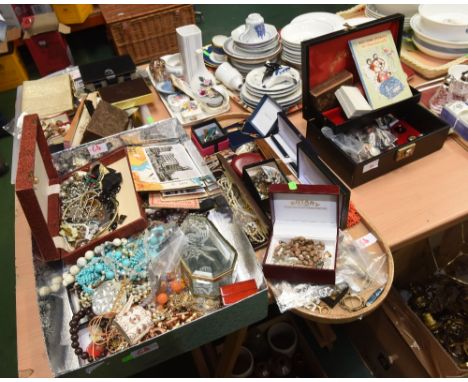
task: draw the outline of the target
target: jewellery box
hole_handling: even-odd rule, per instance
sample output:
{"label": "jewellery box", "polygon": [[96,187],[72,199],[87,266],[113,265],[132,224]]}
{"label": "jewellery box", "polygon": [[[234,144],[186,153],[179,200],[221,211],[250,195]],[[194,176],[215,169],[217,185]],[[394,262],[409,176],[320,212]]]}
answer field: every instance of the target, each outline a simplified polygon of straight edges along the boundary
{"label": "jewellery box", "polygon": [[211,155],[219,151],[225,150],[229,148],[229,139],[216,119],[211,119],[211,120],[191,126],[191,139],[202,156],[206,156]]}
{"label": "jewellery box", "polygon": [[318,156],[309,141],[304,140],[297,145],[297,152],[298,168],[297,177],[300,183],[304,185],[334,185],[338,186],[340,191],[339,200],[340,217],[339,222],[339,227],[346,230],[347,224],[350,200],[350,190],[324,163]]}
{"label": "jewellery box", "polygon": [[100,88],[113,84],[121,83],[128,80],[136,78],[136,67],[133,61],[129,55],[125,55],[121,56],[118,56],[108,59],[79,66],[80,73],[85,87],[88,91],[94,91]]}
{"label": "jewellery box", "polygon": [[[263,261],[263,272],[266,277],[277,280],[284,280],[297,283],[304,282],[319,284],[334,284],[338,236],[339,214],[339,201],[340,191],[337,185],[298,185],[291,183],[287,185],[271,185],[270,190],[271,213],[273,226],[270,242]],[[324,248],[319,250],[318,259],[324,263],[320,266],[304,265],[304,261],[314,249],[310,247],[319,247],[322,244]],[[308,240],[309,244],[304,246],[296,245],[284,251],[279,250],[282,244],[288,245],[292,239]],[[310,244],[311,239],[316,244]]]}
{"label": "jewellery box", "polygon": [[246,120],[241,130],[233,132],[228,134],[231,148],[234,150],[246,143],[250,142],[257,138],[264,138],[277,131],[277,114],[283,110],[281,108],[271,97],[264,95],[253,112]]}
{"label": "jewellery box", "polygon": [[[16,184],[16,193],[26,216],[39,251],[44,261],[62,260],[68,263],[73,262],[88,250],[105,241],[128,236],[147,227],[147,222],[137,193],[134,186],[129,163],[125,149],[118,149],[103,157],[98,161],[104,165],[121,173],[122,177],[121,187],[116,197],[118,204],[118,214],[126,217],[122,225],[112,231],[106,231],[84,245],[68,251],[65,241],[59,234],[61,221],[59,192],[61,183],[72,176],[74,172],[64,177],[59,177],[53,165],[50,153],[37,115],[27,115],[24,119],[20,148]],[[88,171],[87,166],[77,170]]]}
{"label": "jewellery box", "polygon": [[269,197],[269,187],[273,184],[288,184],[288,179],[284,173],[283,173],[274,159],[270,159],[257,163],[256,163],[243,167],[243,180],[249,191],[256,201],[258,205],[262,208],[264,212],[269,213],[270,208]]}
{"label": "jewellery box", "polygon": [[123,110],[147,104],[153,102],[153,95],[150,89],[142,78],[135,78],[137,79],[130,80],[120,83],[102,88],[99,91],[101,98],[105,101]]}
{"label": "jewellery box", "polygon": [[[350,71],[355,81],[354,86],[360,86],[358,72],[349,47],[349,41],[358,38],[389,30],[393,37],[399,53],[401,47],[404,15],[396,14],[348,29],[338,31],[313,39],[301,42],[302,55],[303,101],[303,117],[308,121],[307,138],[312,144],[319,157],[346,183],[353,188],[435,151],[441,148],[448,133],[448,125],[418,103],[421,95],[416,89],[411,88],[412,96],[399,102],[373,110],[361,116],[347,119],[340,107],[320,111],[315,107],[311,90],[344,70]],[[364,130],[378,118],[391,114],[404,126],[404,132],[396,134],[397,139],[396,146],[370,158],[357,163],[344,151],[322,133],[322,128],[326,126],[331,128],[334,134],[347,133],[351,129]],[[412,136],[416,136],[413,141],[407,139]]]}

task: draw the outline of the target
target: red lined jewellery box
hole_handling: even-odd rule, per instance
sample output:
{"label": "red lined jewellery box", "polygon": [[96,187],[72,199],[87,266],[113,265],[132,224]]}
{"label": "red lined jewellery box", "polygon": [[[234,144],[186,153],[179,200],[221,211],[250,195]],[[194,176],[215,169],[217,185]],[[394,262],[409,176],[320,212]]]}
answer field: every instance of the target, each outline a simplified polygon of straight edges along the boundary
{"label": "red lined jewellery box", "polygon": [[[448,134],[448,125],[418,103],[422,94],[412,87],[412,97],[371,111],[363,115],[347,119],[340,106],[321,111],[314,106],[312,89],[346,70],[353,74],[354,86],[361,87],[360,78],[349,45],[350,40],[390,30],[399,53],[402,41],[404,16],[397,14],[373,21],[351,28],[334,32],[317,38],[301,42],[302,57],[303,99],[303,117],[308,121],[307,138],[319,156],[336,174],[352,188],[364,183],[433,152],[441,148]],[[377,118],[391,114],[399,120],[404,132],[395,133],[397,137],[396,147],[390,149],[358,163],[350,156],[322,133],[322,129],[325,125],[331,128],[334,134],[348,131],[353,128],[365,130]]]}
{"label": "red lined jewellery box", "polygon": [[[66,244],[63,238],[59,235],[60,227],[60,202],[59,195],[61,182],[74,174],[72,173],[63,178],[59,177],[53,165],[48,147],[37,115],[29,115],[24,118],[16,181],[16,193],[20,202],[41,256],[46,261],[62,260],[68,263],[73,262],[80,256],[97,245],[106,241],[129,236],[146,228],[147,223],[139,196],[135,189],[125,148],[118,149],[103,157],[98,162],[121,173],[122,177],[121,188],[117,195],[119,215],[126,215],[124,222],[114,230],[105,232],[85,245],[71,250],[66,250]],[[88,171],[88,166],[86,166],[76,171]]]}
{"label": "red lined jewellery box", "polygon": [[[296,283],[303,282],[318,284],[335,284],[335,278],[336,260],[338,248],[339,220],[339,201],[340,191],[337,185],[286,185],[280,184],[270,186],[270,198],[273,227],[270,242],[263,261],[263,272],[266,277],[277,280],[284,280]],[[278,264],[274,256],[275,249],[281,241],[288,242],[292,239],[301,236],[310,240],[317,240],[323,243],[330,255],[321,269],[299,265],[288,265]]]}

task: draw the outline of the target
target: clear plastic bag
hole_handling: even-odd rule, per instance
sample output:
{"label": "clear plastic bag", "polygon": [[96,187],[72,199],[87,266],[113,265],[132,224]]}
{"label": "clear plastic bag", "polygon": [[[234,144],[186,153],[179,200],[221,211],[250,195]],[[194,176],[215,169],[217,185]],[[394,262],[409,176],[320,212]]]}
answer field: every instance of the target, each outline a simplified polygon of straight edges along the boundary
{"label": "clear plastic bag", "polygon": [[[360,247],[356,241],[346,231],[340,231],[337,260],[336,263],[336,285],[346,283],[351,291],[355,293],[359,293],[372,285],[382,286],[386,284],[388,275],[386,268],[386,254],[376,254]],[[299,284],[290,283],[286,281],[271,281],[272,290],[279,308],[282,313],[293,308],[306,307],[312,311],[318,308],[321,298],[330,296],[334,290],[334,285],[319,285],[303,283]]]}
{"label": "clear plastic bag", "polygon": [[327,138],[331,140],[356,162],[359,163],[363,161],[379,155],[383,152],[395,147],[396,137],[389,129],[381,127],[377,123],[369,126],[366,128],[354,128],[345,133],[341,133],[335,134],[331,128],[326,126],[322,128],[322,132]]}

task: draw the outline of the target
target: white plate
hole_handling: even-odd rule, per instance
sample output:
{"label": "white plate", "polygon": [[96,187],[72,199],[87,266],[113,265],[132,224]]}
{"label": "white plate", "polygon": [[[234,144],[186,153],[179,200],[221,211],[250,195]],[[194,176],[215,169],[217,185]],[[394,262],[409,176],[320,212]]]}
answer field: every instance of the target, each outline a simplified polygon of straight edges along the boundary
{"label": "white plate", "polygon": [[[266,90],[272,92],[285,90],[290,88],[296,85],[286,81],[275,85],[270,88],[266,89],[262,86],[262,81],[266,68],[262,66],[262,68],[255,69],[250,72],[246,78],[246,82],[253,88],[263,93]],[[294,81],[295,79],[297,84],[300,80],[300,75],[298,71],[294,68],[290,68],[290,72]]]}
{"label": "white plate", "polygon": [[414,15],[411,19],[410,24],[415,34],[417,34],[419,38],[433,45],[442,47],[459,48],[463,49],[464,48],[468,48],[468,39],[465,41],[455,41],[443,40],[432,36],[429,31],[424,30],[421,26],[421,15]]}
{"label": "white plate", "polygon": [[335,30],[341,29],[346,20],[340,16],[332,13],[322,12],[312,12],[310,13],[302,14],[293,19],[290,23],[298,23],[306,21],[324,21],[334,26]]}
{"label": "white plate", "polygon": [[259,38],[254,41],[248,41],[242,40],[240,36],[244,33],[246,26],[245,25],[241,25],[232,31],[231,34],[232,39],[238,44],[244,46],[256,46],[265,44],[269,42],[277,36],[278,32],[275,26],[269,24],[265,24],[265,34],[264,38]]}
{"label": "white plate", "polygon": [[283,53],[281,57],[283,58],[281,59],[285,59],[291,62],[292,62],[297,65],[300,64],[298,65],[302,64],[301,59],[301,57],[297,57],[288,55]]}
{"label": "white plate", "polygon": [[[284,108],[288,107],[300,102],[302,98],[302,88],[300,85],[297,90],[292,94],[286,97],[272,97],[278,104]],[[240,96],[243,101],[251,106],[255,107],[260,101],[262,97],[255,96],[248,92],[245,85],[241,89]]]}
{"label": "white plate", "polygon": [[277,47],[279,43],[279,37],[275,38],[271,42],[264,46],[260,47],[254,47],[256,48],[241,46],[234,42],[235,50],[242,53],[259,55],[262,54],[267,54],[272,51],[274,51]]}
{"label": "white plate", "polygon": [[270,53],[266,54],[262,53],[258,54],[251,53],[247,53],[239,50],[232,38],[228,38],[225,42],[223,48],[226,54],[231,57],[238,60],[245,61],[249,63],[260,62],[269,60],[275,57],[280,53],[281,49],[281,44],[278,44],[275,50]]}
{"label": "white plate", "polygon": [[287,44],[294,46],[294,45],[299,46],[302,41],[306,40],[327,34],[336,31],[333,25],[327,22],[323,21],[316,20],[314,21],[306,21],[298,23],[290,24],[286,25],[281,31],[282,40],[286,41]]}
{"label": "white plate", "polygon": [[372,17],[355,17],[357,18],[353,18],[345,20],[346,24],[350,25],[351,26],[355,26],[359,25],[376,20],[376,18]]}
{"label": "white plate", "polygon": [[285,96],[286,96],[295,92],[297,88],[297,84],[294,85],[288,88],[278,91],[273,91],[265,89],[260,90],[251,86],[249,83],[246,83],[247,90],[251,93],[253,94],[257,94],[261,95],[263,94],[267,94],[278,97]]}
{"label": "white plate", "polygon": [[456,50],[455,51],[449,48],[437,47],[426,42],[418,38],[417,35],[413,35],[413,41],[414,45],[420,50],[430,56],[443,59],[454,59],[462,56],[468,53],[468,49],[461,49],[464,51],[459,53],[460,49]]}

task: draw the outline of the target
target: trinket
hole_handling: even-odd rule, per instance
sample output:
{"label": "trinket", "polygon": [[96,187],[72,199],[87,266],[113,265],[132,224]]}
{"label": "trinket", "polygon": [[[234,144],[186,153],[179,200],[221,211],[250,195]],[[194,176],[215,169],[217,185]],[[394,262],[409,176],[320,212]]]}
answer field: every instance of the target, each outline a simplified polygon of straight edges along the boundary
{"label": "trinket", "polygon": [[326,258],[331,258],[331,254],[327,251],[325,251],[325,244],[316,240],[307,239],[303,237],[297,237],[292,239],[288,242],[280,241],[278,246],[274,249],[273,258],[275,264],[294,266],[312,267],[318,269],[322,269],[324,266]]}

